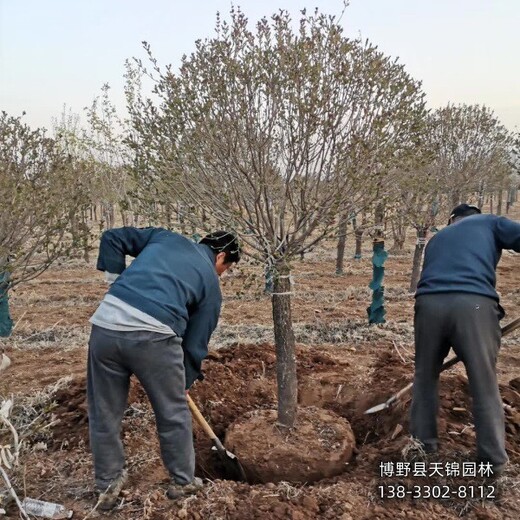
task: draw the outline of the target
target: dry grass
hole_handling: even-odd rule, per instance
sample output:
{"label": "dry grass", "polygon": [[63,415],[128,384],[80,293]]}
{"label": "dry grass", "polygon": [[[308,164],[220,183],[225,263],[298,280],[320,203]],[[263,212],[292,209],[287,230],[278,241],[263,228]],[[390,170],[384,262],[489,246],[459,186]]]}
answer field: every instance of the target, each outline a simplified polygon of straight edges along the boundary
{"label": "dry grass", "polygon": [[[368,325],[365,321],[357,320],[347,320],[340,322],[325,322],[317,320],[311,323],[294,323],[294,330],[296,341],[304,345],[322,345],[326,344],[345,345],[360,345],[374,344],[382,342],[395,342],[400,349],[411,351],[413,342],[413,325],[406,323],[398,323],[394,322],[380,325]],[[222,324],[216,330],[212,337],[210,348],[214,350],[236,344],[249,344],[272,343],[274,339],[273,329],[272,325],[252,324],[240,324],[236,325]]]}
{"label": "dry grass", "polygon": [[80,327],[66,327],[57,325],[45,329],[37,330],[25,328],[26,329],[15,330],[12,336],[8,338],[2,338],[2,345],[14,351],[19,350],[33,350],[53,348],[59,348],[66,352],[72,349],[87,347],[90,331],[90,326]]}

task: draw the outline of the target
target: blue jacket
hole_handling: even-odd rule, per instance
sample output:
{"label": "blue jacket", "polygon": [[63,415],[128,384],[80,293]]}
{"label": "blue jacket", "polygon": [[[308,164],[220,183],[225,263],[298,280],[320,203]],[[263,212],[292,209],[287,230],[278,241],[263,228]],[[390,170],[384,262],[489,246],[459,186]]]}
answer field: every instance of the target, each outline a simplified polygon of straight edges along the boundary
{"label": "blue jacket", "polygon": [[495,287],[496,283],[496,275],[495,271],[503,249],[511,249],[520,253],[520,223],[498,216],[487,214],[466,217],[448,226],[437,233],[429,242],[426,248],[422,273],[415,296],[424,294],[458,292],[478,294],[499,300]]}
{"label": "blue jacket", "polygon": [[[120,275],[110,288],[109,293],[172,328],[178,336],[183,337],[184,362],[186,374],[186,389],[201,375],[201,364],[208,352],[208,341],[218,322],[222,300],[214,254],[208,246],[195,243],[179,234],[160,228],[143,228],[124,227],[107,231],[101,237],[97,269]],[[135,257],[134,261],[126,268],[125,255]]]}

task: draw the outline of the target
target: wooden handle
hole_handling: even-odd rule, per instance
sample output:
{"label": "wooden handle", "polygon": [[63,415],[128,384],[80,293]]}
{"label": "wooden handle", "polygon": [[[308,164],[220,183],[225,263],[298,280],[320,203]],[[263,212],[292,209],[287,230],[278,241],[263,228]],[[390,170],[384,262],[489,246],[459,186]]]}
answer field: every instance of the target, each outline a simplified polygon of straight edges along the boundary
{"label": "wooden handle", "polygon": [[186,397],[189,408],[195,418],[212,441],[214,441],[218,439],[216,435],[209,424],[205,419],[198,408],[194,402],[191,398],[189,394],[186,394]]}
{"label": "wooden handle", "polygon": [[502,336],[506,335],[520,327],[520,317],[519,317],[508,324],[501,329],[502,335]]}
{"label": "wooden handle", "polygon": [[395,398],[392,400],[396,400],[399,399],[402,395],[406,393],[412,388],[413,384],[413,382],[410,382],[408,385],[403,388],[393,396]]}
{"label": "wooden handle", "polygon": [[[392,405],[401,397],[409,391],[410,391],[413,386],[413,382],[411,382],[394,395],[387,401],[387,405]],[[515,330],[520,327],[520,318],[517,318],[502,328],[501,331],[502,336],[507,335]],[[454,356],[443,364],[440,371],[442,372],[459,362],[461,358]]]}
{"label": "wooden handle", "polygon": [[[390,398],[387,403],[391,404],[409,391],[413,386],[413,381],[399,391]],[[444,363],[441,368],[441,372],[449,368],[461,360],[456,356],[449,360]]]}
{"label": "wooden handle", "polygon": [[[504,326],[501,330],[501,336],[505,336],[512,332],[520,327],[520,318],[517,318],[508,324]],[[455,356],[450,359],[443,364],[441,368],[441,372],[449,368],[460,361],[459,357]]]}

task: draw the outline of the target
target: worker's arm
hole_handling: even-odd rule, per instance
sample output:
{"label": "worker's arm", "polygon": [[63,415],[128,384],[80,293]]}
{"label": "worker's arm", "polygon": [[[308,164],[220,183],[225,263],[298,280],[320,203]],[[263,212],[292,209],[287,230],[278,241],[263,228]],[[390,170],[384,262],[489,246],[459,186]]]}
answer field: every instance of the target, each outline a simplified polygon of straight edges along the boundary
{"label": "worker's arm", "polygon": [[510,249],[520,253],[520,223],[504,217],[498,217],[495,224],[496,236],[499,243],[502,249]]}
{"label": "worker's arm", "polygon": [[135,258],[145,247],[154,233],[158,232],[161,228],[145,228],[123,227],[106,231],[101,237],[98,260],[97,261],[97,269],[103,271],[116,275],[120,274],[124,271],[126,266],[125,259],[126,254]]}
{"label": "worker's arm", "polygon": [[220,293],[210,300],[206,299],[204,303],[196,308],[190,315],[188,324],[183,339],[182,346],[184,353],[184,360],[186,379],[186,389],[189,389],[196,379],[202,379],[201,370],[202,362],[208,354],[208,344],[211,336],[217,324],[220,313],[221,301]]}

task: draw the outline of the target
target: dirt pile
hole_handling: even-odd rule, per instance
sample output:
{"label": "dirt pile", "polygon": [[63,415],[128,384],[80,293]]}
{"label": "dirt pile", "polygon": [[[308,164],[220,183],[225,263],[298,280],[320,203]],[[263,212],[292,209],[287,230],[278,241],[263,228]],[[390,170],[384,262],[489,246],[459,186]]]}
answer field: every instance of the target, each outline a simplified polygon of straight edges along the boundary
{"label": "dirt pile", "polygon": [[349,422],[332,412],[314,407],[300,407],[298,413],[294,429],[289,430],[277,425],[277,410],[254,410],[231,425],[226,434],[226,445],[240,460],[250,483],[262,483],[286,481],[293,483],[310,483],[342,473],[352,457],[355,441]]}
{"label": "dirt pile", "polygon": [[[301,404],[313,405],[334,411],[350,422],[360,451],[362,447],[384,440],[392,440],[408,433],[408,415],[410,395],[406,396],[395,408],[372,415],[363,415],[364,411],[371,406],[385,400],[394,392],[409,382],[413,374],[413,366],[402,361],[394,352],[383,351],[376,360],[364,394],[348,385],[355,368],[343,360],[338,362],[328,353],[302,348],[298,353],[299,392]],[[194,386],[191,395],[219,437],[223,438],[228,427],[240,417],[254,410],[265,410],[276,408],[275,354],[273,345],[242,345],[211,353],[205,364],[205,381]],[[443,444],[455,449],[472,449],[475,442],[467,380],[461,373],[448,372],[441,375],[440,393],[439,432]],[[72,446],[81,441],[86,442],[88,438],[88,423],[86,409],[86,383],[84,377],[76,379],[66,388],[59,391],[55,396],[56,406],[53,412],[59,422],[54,428],[54,446],[61,447],[64,439]],[[518,378],[500,386],[505,405],[507,441],[514,461],[518,456],[513,452],[520,452],[520,394],[517,389],[519,385]],[[129,427],[133,415],[146,415],[153,423],[153,417],[145,394],[138,381],[132,380],[128,409],[125,415]],[[210,443],[200,429],[194,427],[197,448],[210,455]]]}
{"label": "dirt pile", "polygon": [[[409,397],[392,410],[372,415],[362,415],[365,409],[384,400],[412,379],[414,364],[387,349],[377,352],[373,365],[364,370],[361,389],[355,379],[359,374],[356,353],[302,348],[297,352],[301,402],[333,411],[350,422],[357,444],[353,457],[343,473],[305,486],[274,483],[251,485],[218,480],[222,474],[206,435],[195,425],[194,432],[197,460],[197,474],[212,480],[204,492],[184,503],[173,505],[164,498],[164,490],[156,488],[167,483],[167,475],[161,465],[153,415],[143,390],[137,382],[132,382],[128,408],[123,423],[123,433],[131,474],[128,495],[124,498],[130,510],[140,512],[133,516],[123,508],[116,518],[143,518],[143,511],[148,511],[147,518],[226,519],[336,519],[409,518],[405,512],[412,512],[416,519],[457,518],[462,512],[472,518],[516,518],[520,505],[515,488],[506,489],[497,501],[500,511],[491,503],[484,504],[477,501],[448,502],[421,500],[382,501],[377,496],[377,486],[381,484],[380,465],[382,461],[404,461],[403,452],[409,446],[408,425]],[[275,357],[273,345],[237,345],[211,354],[205,365],[205,381],[194,386],[191,395],[222,440],[233,421],[249,413],[263,415],[276,406]],[[76,378],[72,385],[56,394],[57,405],[52,412],[63,422],[54,427],[54,449],[33,466],[35,471],[51,475],[60,466],[64,452],[71,461],[62,471],[65,475],[73,471],[73,460],[88,460],[85,378]],[[475,440],[467,382],[461,369],[441,375],[439,423],[441,459],[445,461],[471,461],[474,454]],[[507,446],[514,470],[509,482],[518,482],[518,464],[520,460],[520,442],[519,427],[520,397],[517,378],[500,386],[506,405]],[[46,486],[44,477],[35,475],[32,480]],[[91,481],[91,467],[85,467],[85,478]]]}

